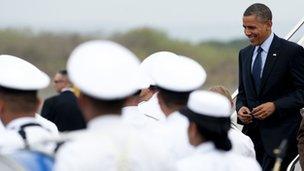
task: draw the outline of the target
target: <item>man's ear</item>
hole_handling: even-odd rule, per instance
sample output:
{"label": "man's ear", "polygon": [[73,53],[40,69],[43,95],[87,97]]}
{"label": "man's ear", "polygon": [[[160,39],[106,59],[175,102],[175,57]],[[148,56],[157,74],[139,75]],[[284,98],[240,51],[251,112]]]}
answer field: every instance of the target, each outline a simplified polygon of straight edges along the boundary
{"label": "man's ear", "polygon": [[268,32],[270,29],[271,31],[272,25],[272,21],[270,20],[266,22]]}

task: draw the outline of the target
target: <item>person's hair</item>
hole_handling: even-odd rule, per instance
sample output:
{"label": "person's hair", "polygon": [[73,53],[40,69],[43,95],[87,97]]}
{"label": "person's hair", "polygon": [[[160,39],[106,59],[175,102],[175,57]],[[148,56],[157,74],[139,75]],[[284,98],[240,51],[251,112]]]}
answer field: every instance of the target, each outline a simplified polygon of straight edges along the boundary
{"label": "person's hair", "polygon": [[57,73],[63,76],[67,81],[69,86],[72,87],[73,85],[70,80],[69,77],[68,73],[66,69],[61,69],[63,70],[59,70]]}
{"label": "person's hair", "polygon": [[93,105],[96,110],[101,111],[111,112],[110,113],[117,111],[120,111],[124,104],[126,100],[125,98],[121,99],[107,100],[101,100],[88,95],[84,94],[89,100],[92,105]]}
{"label": "person's hair", "polygon": [[59,70],[58,73],[62,75],[67,76],[68,74],[67,70],[63,69],[64,70]]}
{"label": "person's hair", "polygon": [[[197,124],[196,124],[198,131],[203,137],[205,141],[209,141],[213,142],[216,148],[220,150],[227,151],[231,150],[232,146],[231,142],[228,137],[228,132],[224,129],[226,128],[222,128],[222,130],[214,131],[211,130],[204,126]],[[222,127],[217,127],[220,128]]]}
{"label": "person's hair", "polygon": [[257,3],[253,4],[246,9],[243,15],[244,16],[256,15],[257,17],[263,21],[271,21],[272,19],[272,13],[270,9],[265,5],[260,3]]}
{"label": "person's hair", "polygon": [[228,98],[228,99],[232,104],[233,100],[234,99],[232,99],[230,91],[225,87],[220,85],[216,85],[218,86],[213,86],[208,89],[210,91],[218,93]]}
{"label": "person's hair", "polygon": [[2,99],[6,104],[7,110],[13,113],[32,113],[36,112],[39,101],[38,97],[37,96],[37,92],[36,90],[30,91],[17,90],[8,88],[5,88],[0,86],[0,99]]}
{"label": "person's hair", "polygon": [[191,92],[177,92],[168,90],[158,87],[159,92],[158,92],[161,97],[163,100],[166,106],[171,107],[172,105],[176,105],[185,106],[187,103],[189,96]]}

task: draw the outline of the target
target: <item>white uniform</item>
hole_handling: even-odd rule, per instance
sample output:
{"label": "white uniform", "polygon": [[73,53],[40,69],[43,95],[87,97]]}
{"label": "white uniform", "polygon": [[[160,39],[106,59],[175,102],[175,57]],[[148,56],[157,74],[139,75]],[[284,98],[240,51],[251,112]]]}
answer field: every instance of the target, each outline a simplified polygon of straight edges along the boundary
{"label": "white uniform", "polygon": [[[57,134],[58,134],[58,129],[56,125],[50,121],[46,119],[39,114],[36,113],[35,116],[36,120],[39,124],[45,128],[48,128],[46,129],[50,130],[50,132]],[[0,121],[0,131],[3,130],[5,130],[5,128],[1,120]]]}
{"label": "white uniform", "polygon": [[9,150],[27,147],[30,147],[31,149],[38,150],[48,153],[52,153],[55,146],[51,143],[47,144],[43,143],[40,143],[44,140],[59,136],[58,135],[58,131],[54,131],[49,129],[42,124],[40,120],[32,117],[22,117],[13,120],[6,125],[6,129],[1,131],[1,136],[6,137],[8,138],[3,138],[0,142],[0,146],[3,147],[3,150]]}
{"label": "white uniform", "polygon": [[177,170],[180,171],[260,171],[261,169],[258,163],[253,159],[241,156],[229,151],[228,152],[220,151],[215,148],[214,144],[210,142],[207,142],[200,145],[196,148],[196,152],[192,155],[177,162]]}
{"label": "white uniform", "polygon": [[145,115],[139,111],[137,106],[127,106],[122,109],[122,118],[125,123],[130,125],[134,127],[135,128],[140,129],[144,128],[151,127],[156,124],[157,124],[157,120],[155,118],[149,117]]}
{"label": "white uniform", "polygon": [[88,123],[88,129],[78,133],[80,135],[70,142],[63,145],[59,150],[56,157],[55,170],[62,171],[81,171],[85,170],[96,171],[104,170],[113,171],[119,170],[146,171],[151,171],[172,170],[173,164],[170,160],[169,154],[163,146],[156,141],[155,143],[152,139],[148,139],[147,136],[142,133],[123,123],[120,117],[116,115],[108,115],[95,118]]}
{"label": "white uniform", "polygon": [[231,141],[232,145],[232,151],[243,156],[248,157],[255,159],[255,157],[256,157],[253,143],[251,139],[240,131],[239,129],[232,125],[232,126],[228,133],[228,136]]}
{"label": "white uniform", "polygon": [[163,132],[165,132],[160,134],[167,136],[165,137],[167,142],[168,140],[168,144],[170,151],[176,160],[178,160],[186,156],[190,155],[193,151],[194,150],[193,146],[189,143],[187,129],[188,131],[189,122],[187,118],[183,115],[178,112],[174,112],[168,116],[166,121],[163,124],[163,129],[159,130]]}
{"label": "white uniform", "polygon": [[166,118],[165,114],[162,111],[159,105],[157,97],[157,93],[154,93],[152,97],[147,101],[141,102],[138,106],[139,111],[148,117],[154,118],[158,120],[159,121],[164,121]]}

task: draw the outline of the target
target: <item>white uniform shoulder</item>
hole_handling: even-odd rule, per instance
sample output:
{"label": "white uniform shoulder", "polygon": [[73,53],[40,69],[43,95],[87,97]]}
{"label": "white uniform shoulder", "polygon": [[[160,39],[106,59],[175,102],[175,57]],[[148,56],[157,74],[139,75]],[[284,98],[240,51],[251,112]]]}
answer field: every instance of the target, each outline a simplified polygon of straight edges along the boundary
{"label": "white uniform shoulder", "polygon": [[[169,152],[157,141],[153,141],[153,139],[149,139],[145,134],[125,124],[118,118],[106,118],[96,119],[93,124],[89,124],[88,130],[82,132],[82,134],[70,142],[63,145],[59,150],[56,159],[55,170],[120,170],[122,169],[139,171],[140,170],[154,171],[161,170],[171,170],[170,167],[173,167],[173,162],[170,162]],[[88,158],[87,154],[91,154]]]}
{"label": "white uniform shoulder", "polygon": [[57,126],[52,122],[46,119],[39,114],[36,114],[35,117],[37,120],[37,122],[47,129],[51,131],[52,133],[57,134],[59,133],[58,130]]}
{"label": "white uniform shoulder", "polygon": [[253,171],[260,171],[261,169],[258,163],[253,159],[235,154],[232,152],[224,152],[216,150],[214,146],[209,143],[208,143],[198,147],[200,148],[195,150],[197,151],[192,155],[177,162],[176,166],[178,171],[199,171],[203,170],[212,171],[223,171],[221,170],[230,171],[240,170]]}
{"label": "white uniform shoulder", "polygon": [[231,140],[232,144],[232,151],[243,156],[248,157],[255,159],[255,152],[253,143],[251,139],[236,128],[231,128],[228,133],[229,139]]}

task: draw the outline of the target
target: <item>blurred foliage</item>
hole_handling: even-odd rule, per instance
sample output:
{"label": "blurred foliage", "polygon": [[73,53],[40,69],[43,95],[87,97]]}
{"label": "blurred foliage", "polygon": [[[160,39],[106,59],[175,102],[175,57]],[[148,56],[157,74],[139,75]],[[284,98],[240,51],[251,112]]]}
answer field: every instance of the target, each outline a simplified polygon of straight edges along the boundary
{"label": "blurred foliage", "polygon": [[208,75],[205,87],[206,88],[213,85],[222,85],[226,86],[232,91],[237,87],[237,69],[238,51],[242,48],[246,46],[247,42],[244,40],[235,40],[227,42],[212,41],[208,41],[196,43],[192,43],[184,40],[174,39],[169,36],[163,31],[150,28],[138,28],[122,33],[115,33],[106,37],[99,35],[84,35],[73,33],[59,33],[43,32],[35,33],[28,29],[21,30],[9,29],[0,30],[0,53],[13,55],[24,58],[46,72],[52,77],[56,71],[65,67],[67,59],[72,50],[80,43],[92,39],[109,39],[124,45],[132,51],[142,60],[146,57],[155,52],[164,50],[169,51],[192,58],[199,62],[206,70]]}

